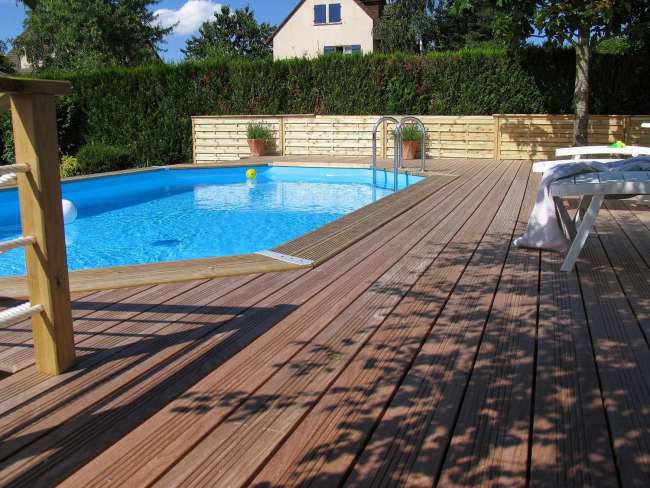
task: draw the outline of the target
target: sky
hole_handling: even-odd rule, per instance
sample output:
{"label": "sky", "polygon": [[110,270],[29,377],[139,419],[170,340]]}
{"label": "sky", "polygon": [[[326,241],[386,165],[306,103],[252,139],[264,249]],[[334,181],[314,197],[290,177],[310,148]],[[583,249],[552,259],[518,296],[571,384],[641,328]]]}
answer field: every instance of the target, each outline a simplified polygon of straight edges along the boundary
{"label": "sky", "polygon": [[[279,25],[299,0],[230,0],[226,1],[206,0],[162,0],[152,7],[157,12],[159,21],[166,25],[178,24],[175,31],[167,37],[161,54],[167,61],[179,61],[183,57],[181,50],[185,45],[186,40],[196,34],[203,21],[210,19],[221,4],[228,5],[234,9],[248,6],[253,10],[258,21]],[[22,27],[25,16],[25,10],[21,3],[14,0],[0,0],[0,40],[5,40],[16,36],[22,32]]]}

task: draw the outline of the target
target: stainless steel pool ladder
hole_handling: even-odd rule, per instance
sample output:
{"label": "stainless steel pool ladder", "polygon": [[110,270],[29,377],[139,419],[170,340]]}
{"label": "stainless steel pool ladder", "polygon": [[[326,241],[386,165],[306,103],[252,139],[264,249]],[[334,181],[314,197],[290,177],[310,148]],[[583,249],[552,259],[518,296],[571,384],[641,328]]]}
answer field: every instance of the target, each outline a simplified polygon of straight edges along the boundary
{"label": "stainless steel pool ladder", "polygon": [[426,167],[426,128],[420,119],[412,116],[403,117],[399,122],[396,118],[389,116],[382,116],[376,123],[373,129],[372,138],[372,161],[373,183],[373,189],[376,188],[377,156],[377,132],[380,126],[386,122],[393,122],[396,126],[394,133],[394,152],[393,167],[394,177],[393,190],[398,191],[399,168],[402,167],[403,158],[402,149],[402,131],[406,123],[413,123],[417,125],[421,133],[422,138],[421,143],[421,171],[425,171]]}

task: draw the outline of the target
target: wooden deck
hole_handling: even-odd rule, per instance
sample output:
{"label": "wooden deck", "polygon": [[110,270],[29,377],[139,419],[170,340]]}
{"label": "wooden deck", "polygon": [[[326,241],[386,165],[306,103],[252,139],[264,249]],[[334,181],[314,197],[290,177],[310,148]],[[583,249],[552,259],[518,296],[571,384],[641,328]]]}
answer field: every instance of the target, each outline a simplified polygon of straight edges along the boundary
{"label": "wooden deck", "polygon": [[[301,485],[334,486],[650,486],[650,207],[628,201],[611,202],[603,212],[574,274],[559,273],[561,256],[510,247],[511,238],[524,230],[539,179],[524,161],[477,161],[442,162],[436,169],[459,177],[432,188],[424,199],[314,269],[99,292],[76,298],[74,305],[78,368],[60,377],[44,377],[30,365],[0,381],[0,486],[253,486],[260,487]],[[24,323],[0,332],[0,356],[5,363],[11,355],[28,362],[30,332]]]}

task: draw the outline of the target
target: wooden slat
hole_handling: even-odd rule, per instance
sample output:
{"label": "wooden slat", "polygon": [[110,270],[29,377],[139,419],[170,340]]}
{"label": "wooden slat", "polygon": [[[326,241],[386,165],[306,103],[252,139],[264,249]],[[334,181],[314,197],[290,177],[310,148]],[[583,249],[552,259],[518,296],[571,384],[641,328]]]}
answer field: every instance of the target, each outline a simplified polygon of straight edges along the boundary
{"label": "wooden slat", "polygon": [[[525,174],[524,179],[511,189],[507,205],[502,206],[441,313],[385,414],[361,455],[350,477],[351,482],[367,486],[393,482],[407,485],[433,485],[441,466],[453,429],[453,423],[462,402],[464,393],[508,251],[507,243],[512,239],[529,175]],[[528,203],[520,213],[525,213],[529,207]],[[530,199],[535,189],[528,189]]]}
{"label": "wooden slat", "polygon": [[[78,320],[79,369],[53,379],[37,374],[32,366],[0,381],[0,485],[165,486],[173,483],[240,486],[349,485],[451,486],[456,485],[646,486],[650,470],[648,412],[650,352],[647,339],[650,249],[646,206],[628,201],[608,201],[575,274],[558,273],[561,255],[509,248],[514,232],[520,233],[533,204],[539,176],[527,176],[531,164],[451,161],[435,163],[440,170],[453,170],[457,177],[315,269],[193,283],[183,290],[169,285],[156,286],[139,299],[130,297]],[[392,205],[410,205],[405,196],[378,211],[388,213]],[[344,234],[353,222],[347,221],[333,231]]]}
{"label": "wooden slat", "polygon": [[[511,247],[509,252],[467,389],[453,432],[439,480],[441,486],[474,485],[522,485],[526,482],[531,410],[537,312],[537,292],[539,268],[539,252]],[[515,233],[522,232],[532,201],[530,190]],[[538,178],[532,175],[529,190],[536,188]]]}
{"label": "wooden slat", "polygon": [[[81,292],[143,286],[155,284],[174,283],[204,279],[210,279],[260,273],[269,273],[302,269],[310,266],[291,264],[257,254],[197,259],[167,263],[157,263],[119,267],[83,270],[70,272],[70,288],[72,292]],[[23,277],[15,278],[0,278],[0,296],[18,298],[24,297],[26,293],[26,283]]]}
{"label": "wooden slat", "polygon": [[[337,485],[352,466],[357,452],[361,449],[375,422],[379,420],[402,378],[433,325],[432,320],[439,316],[456,284],[502,204],[507,206],[518,205],[521,200],[519,184],[525,184],[529,170],[527,165],[521,168],[515,180],[516,165],[503,176],[444,248],[394,311],[390,314],[377,333],[354,359],[305,419],[270,459],[251,483],[253,485],[284,486],[305,484],[314,479],[326,479],[333,485]],[[382,467],[391,461],[383,455]],[[442,238],[442,228],[435,233]],[[457,212],[451,219],[460,219]]]}
{"label": "wooden slat", "polygon": [[[504,172],[499,171],[478,188],[442,222],[438,232],[433,231],[430,238],[423,239],[410,251],[406,241],[395,242],[392,248],[402,258],[324,331],[317,336],[236,410],[231,414],[159,480],[161,486],[179,483],[186,484],[237,486],[245,485],[260,461],[274,451],[279,442],[292,430],[296,422],[311,408],[323,389],[328,388],[354,355],[376,331],[386,317],[471,214]],[[298,395],[305,399],[297,403],[293,399]],[[264,398],[271,398],[269,402],[259,401]]]}
{"label": "wooden slat", "polygon": [[577,266],[580,277],[589,325],[599,372],[603,398],[607,413],[618,470],[623,486],[644,486],[650,483],[650,412],[650,385],[646,373],[650,368],[650,349],[606,256],[598,238],[594,236],[587,240],[583,258],[578,260]]}
{"label": "wooden slat", "polygon": [[[395,225],[414,229],[408,233],[410,242],[417,242],[418,238],[427,233],[429,228],[418,225],[420,220],[433,219],[432,225],[457,206],[454,201],[459,195],[450,201],[441,197],[427,203],[428,212],[410,212],[420,216],[416,220],[407,213],[392,222],[372,239],[368,238],[368,242],[360,242],[342,254],[347,255],[380,252],[372,256],[362,269],[370,270],[364,274],[357,268],[346,269],[345,277],[321,292],[322,296],[302,308],[298,315],[293,315],[274,327],[273,332],[266,335],[256,343],[256,347],[234,363],[215,373],[196,386],[195,390],[199,396],[212,399],[211,404],[218,405],[221,394],[231,388],[241,392],[250,392],[282,364],[281,359],[293,350],[300,350],[307,337],[315,335],[371,284],[373,276],[379,276],[401,257],[394,250],[396,246],[386,241],[390,238],[404,246],[404,239],[398,237],[405,231]],[[121,462],[114,465],[120,472],[109,475],[119,484],[126,476],[133,476],[136,484],[143,482],[141,477],[154,477],[158,470],[164,469],[173,452],[177,455],[190,438],[201,435],[209,426],[195,424],[192,419],[192,409],[187,410],[185,405],[171,405],[160,415],[166,419],[152,421],[152,425],[139,429],[137,446],[141,442],[150,445],[151,438],[156,438],[155,448],[147,449],[146,454],[137,448],[141,455],[152,461],[136,476],[141,466],[137,463],[128,467]],[[94,473],[103,473],[99,466],[109,467],[114,458],[109,454],[86,472],[83,477],[94,476]],[[125,452],[126,446],[117,447],[113,450],[121,457]],[[252,358],[265,359],[266,367],[256,363]],[[339,257],[323,266],[330,267]],[[218,421],[216,414],[210,418],[212,422]],[[191,393],[187,398],[191,402],[195,395]],[[249,366],[255,366],[255,372],[249,370]],[[96,480],[105,480],[106,474]],[[165,424],[164,433],[159,429]],[[232,385],[224,389],[225,384]],[[358,276],[365,276],[361,281]],[[164,447],[164,453],[159,452]]]}
{"label": "wooden slat", "polygon": [[597,372],[578,279],[574,273],[564,273],[559,270],[563,259],[557,253],[543,252],[540,279],[540,298],[534,420],[532,439],[530,479],[531,486],[617,486],[615,468],[606,417],[601,398]]}

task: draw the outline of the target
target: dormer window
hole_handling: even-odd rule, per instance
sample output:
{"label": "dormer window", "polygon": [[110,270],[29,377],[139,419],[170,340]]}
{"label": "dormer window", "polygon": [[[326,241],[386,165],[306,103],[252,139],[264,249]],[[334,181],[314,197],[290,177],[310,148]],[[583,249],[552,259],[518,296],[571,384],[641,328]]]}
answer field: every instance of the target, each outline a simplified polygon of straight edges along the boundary
{"label": "dormer window", "polygon": [[341,3],[334,3],[332,4],[319,4],[314,6],[314,24],[318,25],[333,24],[342,23],[341,12]]}

